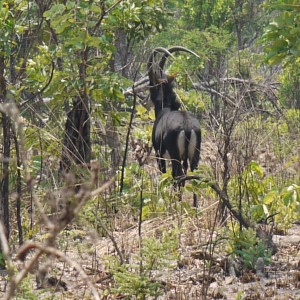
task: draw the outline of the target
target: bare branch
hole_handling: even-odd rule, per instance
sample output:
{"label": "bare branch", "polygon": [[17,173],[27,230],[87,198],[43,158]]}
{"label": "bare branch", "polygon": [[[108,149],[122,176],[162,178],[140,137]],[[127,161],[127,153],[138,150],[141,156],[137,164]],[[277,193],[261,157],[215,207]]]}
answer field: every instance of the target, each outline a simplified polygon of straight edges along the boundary
{"label": "bare branch", "polygon": [[181,184],[186,181],[189,180],[195,179],[208,184],[217,194],[221,199],[222,201],[231,213],[240,223],[240,224],[246,228],[250,227],[249,223],[245,220],[241,214],[234,209],[233,208],[231,204],[227,194],[220,187],[217,183],[214,183],[209,180],[197,175],[188,175],[184,176],[181,176],[176,183]]}

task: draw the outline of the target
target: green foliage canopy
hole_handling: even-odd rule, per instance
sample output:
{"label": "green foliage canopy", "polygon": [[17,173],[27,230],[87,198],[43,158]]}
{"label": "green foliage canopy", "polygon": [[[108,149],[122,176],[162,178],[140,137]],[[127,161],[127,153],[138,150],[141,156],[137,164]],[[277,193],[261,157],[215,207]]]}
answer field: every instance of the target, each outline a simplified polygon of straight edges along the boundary
{"label": "green foliage canopy", "polygon": [[271,0],[266,6],[267,9],[274,14],[274,19],[266,28],[263,38],[267,55],[266,59],[269,64],[278,64],[282,62],[299,63],[300,59],[300,5],[298,0]]}

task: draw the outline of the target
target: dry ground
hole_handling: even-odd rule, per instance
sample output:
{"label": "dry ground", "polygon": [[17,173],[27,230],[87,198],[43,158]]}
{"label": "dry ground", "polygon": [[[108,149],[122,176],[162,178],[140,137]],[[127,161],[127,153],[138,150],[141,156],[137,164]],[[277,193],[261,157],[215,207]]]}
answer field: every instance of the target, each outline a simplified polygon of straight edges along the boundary
{"label": "dry ground", "polygon": [[[300,226],[296,224],[283,236],[274,235],[273,239],[278,247],[278,251],[272,258],[272,263],[264,268],[263,274],[258,274],[247,272],[238,277],[227,272],[225,267],[226,255],[224,251],[224,245],[221,240],[212,250],[209,240],[218,240],[218,230],[212,232],[206,229],[207,224],[200,223],[204,220],[200,217],[187,218],[183,213],[183,217],[171,217],[157,218],[144,222],[142,226],[142,234],[143,238],[154,236],[159,239],[162,231],[180,227],[180,260],[173,262],[173,267],[160,270],[155,277],[164,287],[163,295],[156,299],[247,299],[300,299]],[[65,249],[66,255],[81,265],[82,269],[88,274],[89,278],[94,284],[103,299],[122,299],[124,295],[110,295],[106,293],[114,284],[113,279],[107,271],[103,258],[117,254],[110,238],[101,238],[95,234],[72,230],[64,232],[66,244],[63,244],[64,238],[60,240],[60,248]],[[38,298],[27,297],[25,292],[15,299],[93,299],[85,282],[75,269],[62,262],[52,259],[46,287],[32,292]],[[139,249],[138,226],[132,226],[124,229],[128,224],[123,220],[119,220],[119,224],[116,223],[116,230],[113,234],[115,240],[126,258],[132,263],[134,255]],[[35,277],[31,275],[30,280],[26,278],[27,288],[23,286],[23,290],[35,289]],[[4,298],[5,276],[4,270],[1,279],[1,290],[0,299]],[[206,298],[202,296],[206,294]]]}
{"label": "dry ground", "polygon": [[[272,258],[272,262],[257,274],[253,272],[242,272],[241,276],[236,276],[228,270],[228,261],[224,242],[221,237],[221,233],[225,228],[214,228],[216,203],[208,204],[200,198],[201,210],[197,215],[186,213],[183,208],[182,213],[164,213],[142,223],[142,238],[154,237],[159,240],[163,233],[174,229],[178,230],[179,241],[178,260],[170,261],[171,267],[161,269],[153,273],[153,278],[163,285],[163,295],[156,299],[192,300],[197,299],[242,299],[289,300],[300,299],[300,225],[296,224],[283,236],[273,236],[273,240],[278,247],[278,251]],[[78,228],[73,224],[60,235],[56,246],[64,252],[67,256],[80,265],[96,288],[100,295],[101,299],[123,299],[124,295],[110,293],[111,289],[114,285],[114,280],[108,271],[106,265],[107,257],[119,256],[110,237],[103,238],[94,232],[86,232],[84,227]],[[74,268],[63,261],[51,257],[46,283],[42,289],[36,289],[35,273],[24,280],[17,299],[94,299],[85,281]],[[127,213],[121,212],[116,215],[114,222],[114,230],[111,234],[127,263],[136,263],[135,258],[140,248],[140,241],[138,233],[138,221],[132,217],[129,210]],[[207,164],[215,163],[213,154],[217,150],[208,144],[203,146],[202,158]],[[7,281],[6,271],[0,271],[0,299],[4,298]],[[22,270],[22,263],[15,261],[18,268]],[[272,159],[264,168],[273,166]],[[267,161],[266,157],[262,157],[261,161]],[[42,232],[39,239],[43,238]]]}

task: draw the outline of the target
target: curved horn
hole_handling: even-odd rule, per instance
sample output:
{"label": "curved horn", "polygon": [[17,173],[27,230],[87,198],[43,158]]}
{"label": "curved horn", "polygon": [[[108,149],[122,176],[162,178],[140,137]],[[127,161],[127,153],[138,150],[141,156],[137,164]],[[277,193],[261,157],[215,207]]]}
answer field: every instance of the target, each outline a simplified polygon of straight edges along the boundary
{"label": "curved horn", "polygon": [[159,63],[159,67],[162,71],[163,70],[166,60],[167,60],[171,53],[182,51],[180,52],[186,52],[191,54],[197,57],[198,58],[200,58],[200,56],[191,50],[187,48],[180,46],[175,46],[173,47],[172,47],[167,50],[170,53],[165,52],[161,59]]}
{"label": "curved horn", "polygon": [[[164,56],[168,57],[173,55],[166,49],[162,47],[156,47],[152,52],[150,56],[147,64],[147,68],[150,84],[150,86],[152,86],[156,84],[157,78],[154,78],[158,75],[156,74],[155,74],[153,66],[155,57],[158,53],[164,53]],[[160,69],[160,77],[163,77],[162,69]]]}

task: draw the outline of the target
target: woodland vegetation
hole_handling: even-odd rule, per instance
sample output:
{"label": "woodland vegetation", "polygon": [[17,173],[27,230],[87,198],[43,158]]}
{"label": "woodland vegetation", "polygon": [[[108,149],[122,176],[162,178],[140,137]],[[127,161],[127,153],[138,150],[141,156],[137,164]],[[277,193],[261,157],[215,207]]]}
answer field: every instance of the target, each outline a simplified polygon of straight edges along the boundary
{"label": "woodland vegetation", "polygon": [[[227,299],[223,293],[210,294],[209,288],[217,265],[220,274],[238,277],[261,272],[257,265],[272,266],[272,256],[277,252],[271,236],[285,233],[300,219],[300,7],[298,0],[79,0],[0,0],[0,225],[1,249],[0,254],[1,298],[11,299]],[[151,134],[155,117],[149,98],[149,88],[146,73],[148,57],[155,47],[170,47],[176,45],[183,46],[197,53],[198,57],[185,53],[176,53],[167,63],[167,73],[176,77],[176,93],[183,109],[192,112],[199,120],[202,132],[201,159],[197,170],[177,180],[186,181],[180,192],[175,189],[170,167],[165,175],[158,170],[151,144]],[[248,297],[239,289],[231,293],[232,299],[262,299]],[[198,209],[192,208],[193,194],[197,195],[199,203]],[[265,299],[277,299],[275,286],[270,297],[260,295]]]}

